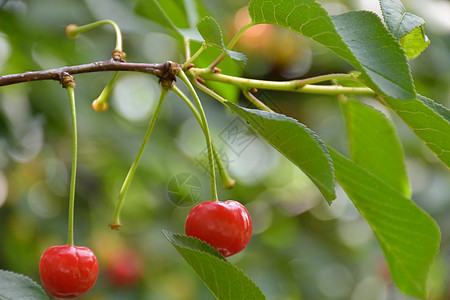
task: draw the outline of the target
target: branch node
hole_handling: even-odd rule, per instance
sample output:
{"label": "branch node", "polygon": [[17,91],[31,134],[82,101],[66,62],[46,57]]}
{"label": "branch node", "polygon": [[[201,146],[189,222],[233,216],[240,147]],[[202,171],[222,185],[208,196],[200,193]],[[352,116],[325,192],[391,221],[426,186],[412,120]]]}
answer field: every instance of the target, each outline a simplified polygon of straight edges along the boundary
{"label": "branch node", "polygon": [[115,49],[112,53],[112,58],[114,61],[121,62],[125,62],[124,58],[124,54],[122,50],[118,49]]}
{"label": "branch node", "polygon": [[76,85],[75,84],[73,76],[66,72],[62,72],[64,73],[60,74],[60,83],[61,83],[63,88],[67,89],[68,87],[75,88]]}
{"label": "branch node", "polygon": [[167,89],[171,89],[172,87],[173,82],[176,81],[176,75],[178,74],[180,67],[182,66],[177,63],[169,61],[165,62],[162,69],[161,68],[159,72],[155,72],[160,74],[157,74],[153,73],[159,77],[159,82],[163,88]]}

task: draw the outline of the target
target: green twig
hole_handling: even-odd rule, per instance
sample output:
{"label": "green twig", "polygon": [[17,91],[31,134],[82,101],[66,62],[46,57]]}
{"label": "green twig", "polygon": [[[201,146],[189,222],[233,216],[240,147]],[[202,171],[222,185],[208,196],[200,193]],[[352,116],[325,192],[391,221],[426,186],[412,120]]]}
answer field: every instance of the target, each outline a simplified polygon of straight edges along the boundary
{"label": "green twig", "polygon": [[160,96],[159,101],[151,119],[146,132],[138,153],[135,160],[131,166],[124,181],[119,193],[119,199],[117,204],[115,210],[112,223],[109,225],[112,229],[119,230],[121,225],[120,220],[120,212],[123,205],[123,202],[136,170],[152,131],[163,102],[167,93],[167,89],[162,88]]}
{"label": "green twig", "polygon": [[262,89],[284,91],[288,91],[305,93],[330,95],[349,94],[374,96],[376,94],[372,89],[364,87],[344,87],[337,85],[314,85],[313,83],[328,81],[334,79],[348,79],[357,81],[357,78],[351,74],[333,74],[297,80],[283,81],[275,81],[250,79],[210,72],[207,67],[206,69],[191,68],[188,73],[188,74],[194,78],[200,77],[205,80],[217,81],[234,85],[242,89],[249,89],[253,88]]}

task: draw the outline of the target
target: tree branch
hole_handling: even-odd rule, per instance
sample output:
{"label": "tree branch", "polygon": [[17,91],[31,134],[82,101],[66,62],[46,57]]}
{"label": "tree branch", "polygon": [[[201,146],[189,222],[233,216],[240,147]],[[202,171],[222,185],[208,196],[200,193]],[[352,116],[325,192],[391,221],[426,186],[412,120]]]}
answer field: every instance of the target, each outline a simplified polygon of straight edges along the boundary
{"label": "tree branch", "polygon": [[0,76],[0,86],[9,85],[24,82],[46,80],[55,80],[61,82],[64,75],[70,75],[106,71],[129,71],[149,73],[158,76],[161,81],[175,81],[175,76],[171,72],[171,68],[179,66],[178,64],[169,61],[161,64],[137,63],[121,62],[110,59],[111,60],[95,62],[87,64],[78,65],[46,70]]}

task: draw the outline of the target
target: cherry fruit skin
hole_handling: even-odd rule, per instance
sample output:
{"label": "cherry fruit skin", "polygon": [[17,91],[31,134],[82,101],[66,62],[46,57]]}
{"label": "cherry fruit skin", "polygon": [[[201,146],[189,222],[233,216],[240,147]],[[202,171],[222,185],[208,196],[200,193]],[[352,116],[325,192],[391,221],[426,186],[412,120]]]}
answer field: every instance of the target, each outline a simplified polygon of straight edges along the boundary
{"label": "cherry fruit skin", "polygon": [[233,255],[243,250],[247,245],[250,239],[252,231],[252,224],[250,216],[245,207],[239,202],[231,200],[225,201],[208,201],[200,203],[193,207],[186,218],[185,227],[185,231],[186,235],[195,237],[209,244],[226,257]]}
{"label": "cherry fruit skin", "polygon": [[39,266],[40,279],[46,291],[53,297],[63,299],[70,299],[78,297],[84,294],[92,288],[96,281],[99,271],[99,267],[97,259],[94,253],[88,248],[69,245],[57,245],[49,248],[43,253],[40,259]]}

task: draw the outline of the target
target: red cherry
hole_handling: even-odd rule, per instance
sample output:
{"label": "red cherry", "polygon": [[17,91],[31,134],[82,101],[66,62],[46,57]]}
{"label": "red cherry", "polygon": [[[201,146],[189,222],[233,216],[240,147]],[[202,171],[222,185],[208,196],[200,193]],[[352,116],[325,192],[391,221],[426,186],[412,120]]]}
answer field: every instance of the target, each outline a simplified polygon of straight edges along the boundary
{"label": "red cherry", "polygon": [[185,226],[185,231],[186,235],[195,237],[206,242],[216,249],[226,257],[233,255],[243,250],[249,242],[252,231],[252,226],[251,219],[248,212],[243,205],[238,202],[232,200],[228,200],[223,202],[219,201],[209,201],[198,204],[190,211],[186,219]]}
{"label": "red cherry", "polygon": [[48,248],[42,255],[39,264],[39,271],[42,284],[48,293],[52,296],[57,298],[68,299],[79,297],[91,289],[95,283],[98,275],[99,268],[97,259],[93,252],[88,248],[69,245],[59,245]]}
{"label": "red cherry", "polygon": [[130,249],[126,249],[121,251],[112,253],[108,258],[105,264],[105,274],[108,281],[115,286],[126,288],[131,287],[137,284],[140,280],[142,276],[142,260],[140,254]]}

